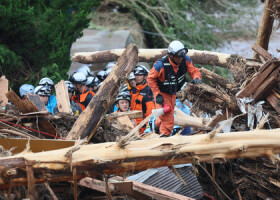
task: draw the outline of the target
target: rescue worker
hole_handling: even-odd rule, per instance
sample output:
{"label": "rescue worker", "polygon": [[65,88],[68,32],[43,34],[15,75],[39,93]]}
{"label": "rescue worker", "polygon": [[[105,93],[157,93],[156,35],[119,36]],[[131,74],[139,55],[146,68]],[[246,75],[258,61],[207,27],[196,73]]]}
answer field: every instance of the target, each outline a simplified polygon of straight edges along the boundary
{"label": "rescue worker", "polygon": [[106,65],[105,70],[106,71],[109,69],[113,69],[116,64],[116,62],[110,62]]}
{"label": "rescue worker", "polygon": [[33,94],[34,92],[34,86],[30,84],[24,84],[20,87],[19,92],[21,97],[23,101],[26,100],[27,100],[27,93]]}
{"label": "rescue worker", "polygon": [[[50,88],[46,86],[37,86],[34,91],[35,94],[38,94],[42,102],[46,105],[48,104],[49,99],[51,92]],[[50,113],[52,111],[50,110],[49,110],[48,106],[47,108]]]}
{"label": "rescue worker", "polygon": [[[73,94],[75,90],[75,88],[73,84],[69,81],[65,81],[65,85],[67,86],[69,99],[72,112],[75,116],[78,116],[82,111],[82,110],[78,103],[75,103],[72,99]],[[56,107],[54,109],[54,113],[55,113],[59,112],[57,104]]]}
{"label": "rescue worker", "polygon": [[52,91],[54,87],[54,83],[50,78],[46,77],[40,80],[38,85],[40,86],[44,86],[49,87],[50,91],[49,101],[48,102],[46,106],[49,111],[53,114],[54,114],[53,110],[56,105],[57,105],[57,101],[55,95],[52,94]]}
{"label": "rescue worker", "polygon": [[86,76],[82,73],[78,72],[73,74],[72,74],[69,79],[70,83],[71,81],[75,87],[76,94],[72,97],[72,100],[77,103],[79,104],[82,109],[83,112],[87,106],[88,105],[95,94],[94,92],[89,90],[87,86],[85,85],[87,80]]}
{"label": "rescue worker", "polygon": [[[142,65],[137,65],[139,66],[136,66],[133,72],[135,76],[136,85],[135,88],[132,88],[131,93],[132,98],[131,99],[131,110],[138,110],[143,111],[143,117],[141,118],[137,118],[136,121],[138,125],[141,121],[152,113],[152,109],[154,109],[155,105],[154,106],[153,96],[152,92],[150,88],[147,84],[147,80],[146,79],[149,72],[147,68],[146,67]],[[146,127],[146,125],[144,125],[140,130],[141,133],[143,133]]]}
{"label": "rescue worker", "polygon": [[102,70],[98,72],[96,76],[97,76],[97,78],[101,81],[99,82],[103,82],[107,76],[106,75],[106,71],[104,70]]}
{"label": "rescue worker", "polygon": [[133,72],[131,72],[129,78],[129,79],[124,85],[122,89],[121,87],[121,91],[126,91],[131,92],[132,88],[135,88],[136,86],[136,82],[135,77]]}
{"label": "rescue worker", "polygon": [[153,67],[150,71],[148,77],[148,84],[153,92],[154,97],[156,102],[156,108],[161,108],[164,104],[171,105],[172,111],[159,117],[155,123],[155,132],[162,134],[165,136],[169,136],[173,128],[174,124],[174,117],[173,115],[175,106],[176,96],[176,92],[178,92],[186,81],[185,75],[187,71],[193,80],[192,83],[197,84],[201,84],[201,75],[199,69],[194,66],[192,60],[186,55],[188,50],[180,41],[176,40],[170,43],[168,47],[168,51],[167,55],[162,58],[154,63]]}
{"label": "rescue worker", "polygon": [[[131,95],[128,93],[130,92],[120,92],[117,97],[116,100],[117,111],[114,112],[125,112],[130,110],[129,107],[130,109]],[[131,119],[132,124],[135,126],[136,126],[136,121],[135,119]]]}
{"label": "rescue worker", "polygon": [[94,92],[95,93],[96,93],[98,89],[98,85],[101,83],[99,79],[96,77],[90,76],[88,77],[87,78],[86,85],[89,89],[90,90]]}

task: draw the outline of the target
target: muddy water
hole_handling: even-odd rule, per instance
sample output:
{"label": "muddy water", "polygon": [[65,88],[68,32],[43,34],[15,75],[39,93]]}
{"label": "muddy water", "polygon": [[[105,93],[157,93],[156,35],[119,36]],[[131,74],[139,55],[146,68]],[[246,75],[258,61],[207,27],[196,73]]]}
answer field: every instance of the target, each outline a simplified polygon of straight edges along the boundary
{"label": "muddy water", "polygon": [[[233,54],[237,54],[246,58],[252,58],[254,53],[252,49],[252,45],[256,42],[256,37],[252,37],[251,39],[247,39],[241,38],[234,40],[229,41],[231,42],[224,42],[224,44],[219,48],[214,51],[220,52]],[[277,30],[276,28],[279,22],[275,20],[274,25],[274,26],[270,40],[269,45],[268,52],[272,54],[276,57],[280,58],[280,53],[276,51],[279,49],[280,51],[280,29]],[[259,3],[261,4],[259,6],[256,10],[255,16],[253,16],[253,20],[254,19],[256,24],[259,25],[260,21],[261,21],[264,4]],[[250,20],[248,19],[243,19],[246,20]]]}

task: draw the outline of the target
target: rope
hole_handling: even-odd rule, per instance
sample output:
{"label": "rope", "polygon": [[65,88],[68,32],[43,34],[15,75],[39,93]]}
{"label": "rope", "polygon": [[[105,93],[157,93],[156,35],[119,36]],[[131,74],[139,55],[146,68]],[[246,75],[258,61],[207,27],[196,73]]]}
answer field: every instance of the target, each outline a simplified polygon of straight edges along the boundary
{"label": "rope", "polygon": [[0,119],[0,121],[6,123],[16,126],[26,129],[36,132],[46,135],[56,138],[60,139],[65,140],[65,138],[63,138],[53,135],[50,134],[45,132],[34,130],[36,129],[33,129],[23,126],[10,122],[6,121]]}

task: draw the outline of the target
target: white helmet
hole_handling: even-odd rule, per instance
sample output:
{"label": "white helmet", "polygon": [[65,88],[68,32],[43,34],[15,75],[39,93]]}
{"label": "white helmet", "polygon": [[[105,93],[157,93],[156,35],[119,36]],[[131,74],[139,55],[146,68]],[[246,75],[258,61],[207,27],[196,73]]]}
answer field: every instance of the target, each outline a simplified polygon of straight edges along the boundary
{"label": "white helmet", "polygon": [[138,67],[137,65],[133,71],[134,75],[146,75],[150,72],[149,71],[146,67],[142,65],[138,65]]}
{"label": "white helmet", "polygon": [[77,73],[74,73],[70,76],[69,81],[71,81],[73,83],[85,85],[85,84],[87,80],[86,76],[84,74],[80,72],[75,72]]}
{"label": "white helmet", "polygon": [[34,93],[39,95],[46,96],[50,96],[51,92],[49,87],[48,86],[44,86],[40,85],[36,87],[34,91]]}
{"label": "white helmet", "polygon": [[183,44],[183,43],[177,40],[173,41],[169,44],[168,49],[168,54],[174,55],[178,57],[182,57],[186,54],[187,54],[188,51]]}
{"label": "white helmet", "polygon": [[100,82],[100,80],[96,77],[95,77],[90,76],[88,77],[87,78],[86,86],[91,87],[98,86]]}
{"label": "white helmet", "polygon": [[84,65],[80,67],[76,72],[78,72],[82,73],[86,76],[90,76],[93,74],[90,72],[90,68],[86,65]]}
{"label": "white helmet", "polygon": [[102,70],[98,72],[96,76],[97,76],[97,77],[101,82],[105,80],[106,76],[106,71]]}
{"label": "white helmet", "polygon": [[116,64],[116,62],[110,62],[106,65],[105,70],[106,71],[108,69],[112,69]]}
{"label": "white helmet", "polygon": [[135,79],[134,73],[132,72],[131,71],[129,78],[129,80],[131,80]]}
{"label": "white helmet", "polygon": [[69,92],[74,92],[75,88],[73,84],[69,81],[64,81],[66,86],[67,86]]}
{"label": "white helmet", "polygon": [[105,72],[105,73],[106,78],[109,74],[113,69],[114,68],[108,68]]}
{"label": "white helmet", "polygon": [[33,94],[34,92],[34,86],[30,84],[24,84],[20,87],[19,92],[21,97],[22,97],[28,93],[29,93]]}
{"label": "white helmet", "polygon": [[120,100],[128,100],[130,103],[131,99],[131,94],[130,96],[129,92],[120,92],[117,97],[116,100],[116,102]]}
{"label": "white helmet", "polygon": [[54,87],[54,83],[50,78],[46,77],[44,78],[43,78],[40,80],[38,85],[43,86]]}

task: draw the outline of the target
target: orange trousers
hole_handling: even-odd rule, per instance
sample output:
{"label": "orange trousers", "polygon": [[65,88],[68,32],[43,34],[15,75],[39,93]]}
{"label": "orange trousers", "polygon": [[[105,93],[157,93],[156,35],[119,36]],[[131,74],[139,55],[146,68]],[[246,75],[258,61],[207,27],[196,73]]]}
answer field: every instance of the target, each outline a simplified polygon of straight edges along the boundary
{"label": "orange trousers", "polygon": [[[159,127],[160,133],[168,136],[170,135],[174,126],[174,110],[176,103],[176,95],[172,95],[164,93],[161,93],[162,96],[164,100],[164,104],[166,104],[171,106],[171,112],[168,113],[161,116],[156,120],[155,125]],[[162,108],[162,106],[158,104],[155,104],[156,108]],[[155,98],[156,100],[156,97]]]}

